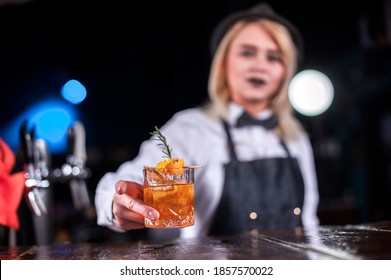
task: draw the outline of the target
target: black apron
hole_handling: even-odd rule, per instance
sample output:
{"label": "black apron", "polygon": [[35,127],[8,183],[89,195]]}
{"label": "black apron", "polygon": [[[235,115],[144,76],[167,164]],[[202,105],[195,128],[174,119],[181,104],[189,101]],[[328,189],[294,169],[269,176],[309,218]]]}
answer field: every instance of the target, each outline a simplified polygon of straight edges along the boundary
{"label": "black apron", "polygon": [[227,123],[223,122],[227,136],[230,153],[231,161],[225,165],[225,177],[222,195],[216,213],[209,235],[231,235],[254,229],[288,228],[302,225],[301,217],[300,213],[294,213],[294,209],[300,212],[303,206],[304,200],[304,183],[297,159],[292,158],[284,142],[281,139],[281,144],[289,157],[285,158],[280,157],[259,159],[250,161],[238,161],[229,128]]}

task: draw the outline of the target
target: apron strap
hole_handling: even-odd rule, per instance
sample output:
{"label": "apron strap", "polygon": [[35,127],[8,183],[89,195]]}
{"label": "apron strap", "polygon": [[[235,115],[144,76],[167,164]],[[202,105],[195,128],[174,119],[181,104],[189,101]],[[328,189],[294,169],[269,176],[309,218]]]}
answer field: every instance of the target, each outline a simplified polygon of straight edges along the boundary
{"label": "apron strap", "polygon": [[228,144],[230,152],[230,155],[231,161],[237,161],[237,156],[235,150],[234,145],[231,134],[230,132],[228,123],[224,120],[222,120],[223,125],[227,136]]}
{"label": "apron strap", "polygon": [[281,139],[280,138],[280,143],[286,152],[289,159],[290,157],[291,159],[291,155],[288,148],[287,147],[285,142]]}

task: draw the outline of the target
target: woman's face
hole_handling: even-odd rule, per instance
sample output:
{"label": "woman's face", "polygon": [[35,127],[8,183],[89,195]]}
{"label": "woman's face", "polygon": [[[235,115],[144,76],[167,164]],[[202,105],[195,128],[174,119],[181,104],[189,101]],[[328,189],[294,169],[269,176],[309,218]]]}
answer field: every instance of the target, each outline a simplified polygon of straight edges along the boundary
{"label": "woman's face", "polygon": [[226,63],[227,79],[229,89],[232,101],[244,106],[250,113],[256,113],[266,108],[269,104],[269,100],[277,93],[284,78],[285,72],[285,67],[282,61],[282,55],[280,50],[276,43],[268,33],[258,24],[254,23],[250,23],[243,28],[233,40],[228,50]]}

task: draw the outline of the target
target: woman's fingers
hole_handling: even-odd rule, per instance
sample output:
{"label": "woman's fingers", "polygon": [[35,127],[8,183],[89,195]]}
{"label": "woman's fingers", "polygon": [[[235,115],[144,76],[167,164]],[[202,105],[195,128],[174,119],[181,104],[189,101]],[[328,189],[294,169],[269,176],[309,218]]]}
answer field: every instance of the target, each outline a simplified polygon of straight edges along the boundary
{"label": "woman's fingers", "polygon": [[116,193],[121,194],[126,194],[135,198],[137,198],[142,199],[143,195],[143,186],[134,182],[121,180],[116,182],[115,187]]}
{"label": "woman's fingers", "polygon": [[124,207],[114,203],[113,208],[113,214],[115,218],[118,225],[125,230],[129,230],[143,228],[145,227],[144,222],[144,216],[138,213],[130,211]]}
{"label": "woman's fingers", "polygon": [[143,202],[136,198],[134,198],[128,195],[115,193],[114,198],[114,203],[119,205],[123,207],[118,210],[120,211],[124,211],[129,210],[127,211],[135,212],[145,217],[149,218],[153,220],[157,219],[159,216],[159,212],[157,211],[153,208],[144,204]]}
{"label": "woman's fingers", "polygon": [[159,212],[153,208],[144,204],[143,201],[143,186],[134,182],[120,180],[115,185],[116,194],[114,194],[113,203],[113,214],[119,226],[126,230],[142,228],[144,227],[144,217],[154,220],[159,217]]}

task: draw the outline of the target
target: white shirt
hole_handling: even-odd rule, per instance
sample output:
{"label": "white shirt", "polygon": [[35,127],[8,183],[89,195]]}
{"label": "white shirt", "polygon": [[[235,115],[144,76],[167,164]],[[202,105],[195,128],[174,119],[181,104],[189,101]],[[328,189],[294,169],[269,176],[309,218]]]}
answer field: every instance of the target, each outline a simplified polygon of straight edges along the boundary
{"label": "white shirt", "polygon": [[[186,165],[199,165],[203,167],[195,171],[195,225],[181,229],[181,237],[188,238],[206,236],[208,232],[221,196],[224,182],[224,166],[229,160],[229,152],[227,144],[226,133],[221,122],[210,118],[198,107],[177,112],[161,129],[172,151],[173,157],[183,158]],[[99,225],[107,226],[117,231],[122,231],[113,219],[112,210],[112,201],[115,190],[115,183],[119,180],[131,180],[143,184],[142,170],[144,165],[155,166],[163,157],[162,149],[156,140],[146,140],[141,145],[139,153],[133,160],[123,163],[116,172],[110,172],[104,175],[98,184],[96,191],[95,203]],[[279,138],[273,130],[267,130],[259,126],[249,126],[238,128],[233,126],[230,130],[234,142],[238,160],[245,161],[262,158],[275,157],[288,157],[280,143]],[[302,172],[305,188],[304,206],[301,213],[304,228],[318,225],[319,221],[316,215],[318,203],[318,194],[317,181],[311,145],[306,134],[302,134],[297,140],[285,142],[292,156],[297,158]],[[235,125],[237,118],[243,113],[243,108],[235,104],[231,103],[228,108],[226,121],[231,125]],[[262,118],[268,117],[272,112],[264,111],[257,117]]]}

